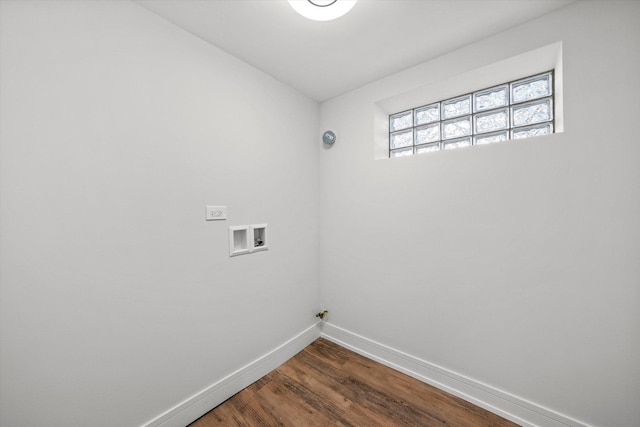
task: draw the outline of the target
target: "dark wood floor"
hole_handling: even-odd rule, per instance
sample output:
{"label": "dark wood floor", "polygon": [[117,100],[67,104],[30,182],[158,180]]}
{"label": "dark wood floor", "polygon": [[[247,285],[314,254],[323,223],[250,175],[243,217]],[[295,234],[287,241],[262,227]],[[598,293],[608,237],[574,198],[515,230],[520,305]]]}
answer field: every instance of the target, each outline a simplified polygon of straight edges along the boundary
{"label": "dark wood floor", "polygon": [[389,368],[321,338],[317,340],[284,364],[255,383],[235,395],[190,425],[190,427],[235,426],[351,426],[357,427],[384,426],[483,426],[500,427],[517,425],[494,414],[406,375]]}

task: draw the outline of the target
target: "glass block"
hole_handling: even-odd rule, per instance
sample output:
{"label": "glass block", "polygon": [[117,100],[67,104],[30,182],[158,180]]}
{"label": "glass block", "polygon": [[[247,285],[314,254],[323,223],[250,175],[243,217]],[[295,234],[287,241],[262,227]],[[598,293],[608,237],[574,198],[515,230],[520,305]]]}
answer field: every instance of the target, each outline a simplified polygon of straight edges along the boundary
{"label": "glass block", "polygon": [[442,102],[442,118],[446,119],[472,113],[471,112],[471,95],[464,95],[466,96],[459,97],[449,100]]}
{"label": "glass block", "polygon": [[544,73],[546,74],[539,75],[511,83],[511,103],[517,103],[544,97],[552,95],[553,86],[552,85],[552,77],[551,73]]}
{"label": "glass block", "polygon": [[413,129],[398,132],[390,134],[390,149],[395,149],[413,145]]}
{"label": "glass block", "polygon": [[520,139],[549,134],[553,133],[553,123],[544,123],[542,124],[514,129],[512,131],[512,139]]}
{"label": "glass block", "polygon": [[460,118],[447,121],[442,123],[442,131],[443,139],[447,139],[459,137],[469,135],[471,134],[471,116]]}
{"label": "glass block", "polygon": [[421,144],[440,140],[440,123],[434,123],[432,124],[415,128],[415,144]]}
{"label": "glass block", "polygon": [[455,149],[459,148],[471,146],[471,138],[469,137],[464,137],[466,138],[461,138],[445,142],[444,141],[443,148],[445,150]]}
{"label": "glass block", "polygon": [[503,109],[491,111],[474,115],[474,123],[475,133],[483,133],[497,131],[503,129],[507,129],[509,126],[509,111],[507,107]]}
{"label": "glass block", "polygon": [[405,148],[391,151],[390,153],[390,157],[393,158],[408,156],[413,155],[413,147],[408,147],[410,148]]}
{"label": "glass block", "polygon": [[502,131],[498,132],[474,137],[474,144],[477,145],[490,144],[488,143],[500,142],[508,140],[508,131]]}
{"label": "glass block", "polygon": [[432,143],[420,145],[415,147],[415,152],[416,154],[420,154],[429,152],[438,151],[440,150],[440,146],[439,142],[434,142],[436,143]]}
{"label": "glass block", "polygon": [[416,126],[440,120],[440,103],[436,103],[423,107],[421,107],[415,110],[415,117],[414,121]]}
{"label": "glass block", "polygon": [[412,127],[413,125],[413,110],[400,113],[390,116],[390,132],[392,132]]}
{"label": "glass block", "polygon": [[512,115],[512,127],[527,125],[551,120],[553,118],[552,103],[551,98],[540,100],[512,107],[511,109]]}
{"label": "glass block", "polygon": [[474,112],[482,111],[497,108],[508,105],[508,85],[505,85],[496,87],[477,92],[473,94],[473,98]]}

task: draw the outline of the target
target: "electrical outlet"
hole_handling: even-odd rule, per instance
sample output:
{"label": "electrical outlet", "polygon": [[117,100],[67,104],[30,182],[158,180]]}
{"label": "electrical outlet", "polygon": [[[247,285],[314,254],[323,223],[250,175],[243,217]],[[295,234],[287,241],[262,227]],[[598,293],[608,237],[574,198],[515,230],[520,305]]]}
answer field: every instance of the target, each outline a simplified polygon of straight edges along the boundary
{"label": "electrical outlet", "polygon": [[227,220],[227,206],[206,206],[206,221],[213,220]]}

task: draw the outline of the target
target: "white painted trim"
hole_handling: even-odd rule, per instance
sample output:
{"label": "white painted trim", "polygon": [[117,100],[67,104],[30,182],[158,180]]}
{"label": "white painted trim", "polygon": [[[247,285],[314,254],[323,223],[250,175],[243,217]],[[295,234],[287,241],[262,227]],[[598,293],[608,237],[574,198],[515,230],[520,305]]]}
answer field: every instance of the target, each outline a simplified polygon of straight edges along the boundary
{"label": "white painted trim", "polygon": [[461,398],[514,422],[526,427],[538,426],[551,427],[589,427],[589,425],[547,408],[489,385],[379,343],[332,324],[324,322],[320,324],[322,337],[362,355]]}
{"label": "white painted trim", "polygon": [[319,337],[319,331],[316,323],[278,347],[199,392],[190,397],[153,419],[145,423],[140,427],[183,427],[189,424],[232,396],[264,376],[284,363]]}

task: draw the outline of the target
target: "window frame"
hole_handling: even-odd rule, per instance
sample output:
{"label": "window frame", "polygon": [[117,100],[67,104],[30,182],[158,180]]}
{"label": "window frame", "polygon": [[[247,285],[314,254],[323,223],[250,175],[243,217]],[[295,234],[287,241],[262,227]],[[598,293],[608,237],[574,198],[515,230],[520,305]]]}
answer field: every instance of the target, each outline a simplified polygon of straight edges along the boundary
{"label": "window frame", "polygon": [[[539,72],[515,79],[482,88],[469,92],[394,113],[388,115],[388,158],[393,158],[421,154],[426,151],[441,151],[448,150],[446,146],[451,145],[452,141],[458,142],[462,139],[468,138],[471,142],[464,146],[486,145],[497,141],[477,144],[476,139],[480,136],[495,136],[499,134],[506,134],[506,139],[499,142],[504,142],[517,139],[525,139],[529,137],[514,138],[514,131],[525,128],[551,126],[549,134],[557,132],[556,120],[557,116],[556,103],[556,72],[554,68],[546,71]],[[551,80],[551,95],[513,102],[512,84],[525,81],[548,75]],[[513,126],[514,107],[550,100],[550,111],[551,119],[529,124]],[[507,128],[485,132],[476,132],[476,116],[498,112],[502,109],[507,111]],[[507,101],[505,105],[475,111],[475,99],[478,94],[507,86]],[[450,123],[467,117],[470,124],[470,130],[468,134],[449,137],[445,139],[443,134],[445,122]],[[470,99],[468,112],[453,116],[443,117],[443,107],[444,103],[465,99]],[[417,128],[423,129],[438,124],[438,138],[417,145]],[[416,111],[432,108],[437,105],[438,109],[438,118],[426,123],[416,124]],[[410,145],[392,148],[392,136],[407,132],[411,130],[412,140]],[[391,118],[411,113],[411,125],[398,129],[393,129]],[[425,150],[425,148],[437,145],[438,149]],[[406,153],[401,155],[394,155],[394,153]]]}

